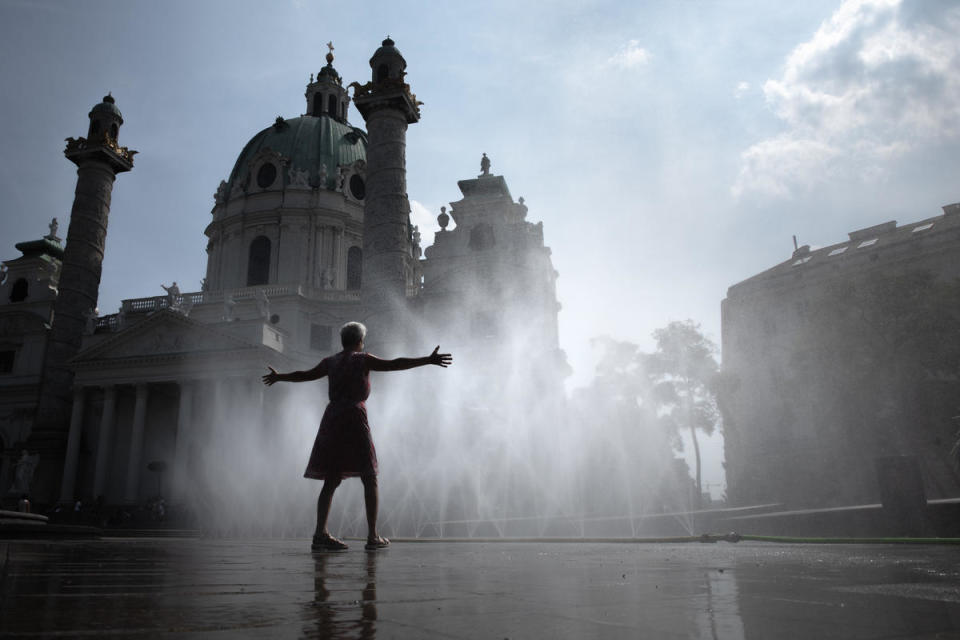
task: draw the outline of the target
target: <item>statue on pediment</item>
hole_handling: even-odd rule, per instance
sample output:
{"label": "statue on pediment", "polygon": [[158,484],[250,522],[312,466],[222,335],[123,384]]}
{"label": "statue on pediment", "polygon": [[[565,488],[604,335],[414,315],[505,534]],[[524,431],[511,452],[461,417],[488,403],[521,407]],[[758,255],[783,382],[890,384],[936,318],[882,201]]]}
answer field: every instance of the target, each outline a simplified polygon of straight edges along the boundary
{"label": "statue on pediment", "polygon": [[93,335],[96,329],[97,321],[99,313],[97,308],[88,308],[83,314],[85,321],[85,329],[84,331],[85,335]]}
{"label": "statue on pediment", "polygon": [[234,311],[236,303],[231,293],[227,292],[224,292],[223,299],[223,321],[231,322],[235,320]]}
{"label": "statue on pediment", "polygon": [[293,188],[310,189],[309,180],[309,172],[305,169],[300,169],[291,167],[288,171],[289,183],[289,187]]}
{"label": "statue on pediment", "polygon": [[263,288],[256,290],[254,297],[258,310],[259,316],[268,321],[270,317],[270,305],[269,300]]}
{"label": "statue on pediment", "polygon": [[164,289],[167,294],[168,307],[172,309],[179,304],[181,293],[175,280],[169,287],[168,287],[163,284],[159,285]]}

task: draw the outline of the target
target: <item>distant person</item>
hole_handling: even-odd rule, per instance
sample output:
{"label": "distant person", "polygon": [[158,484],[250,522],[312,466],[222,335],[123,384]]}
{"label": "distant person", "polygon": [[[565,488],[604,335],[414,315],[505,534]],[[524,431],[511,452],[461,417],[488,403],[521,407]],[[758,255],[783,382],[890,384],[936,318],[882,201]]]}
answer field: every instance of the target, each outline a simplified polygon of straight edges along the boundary
{"label": "distant person", "polygon": [[269,373],[262,378],[267,387],[279,381],[304,382],[329,377],[329,402],[322,418],[304,477],[325,480],[317,501],[317,522],[312,544],[313,551],[341,551],[347,549],[347,545],[330,534],[326,526],[334,492],[344,478],[359,476],[363,482],[368,532],[366,550],[384,549],[390,542],[377,533],[378,490],[377,479],[377,459],[368,421],[365,402],[370,392],[369,371],[399,371],[427,365],[446,367],[452,363],[452,355],[438,353],[439,346],[428,356],[417,358],[402,358],[383,360],[363,351],[366,327],[359,322],[349,322],[340,329],[343,351],[325,358],[314,369],[281,374],[269,366]]}
{"label": "distant person", "polygon": [[22,494],[18,502],[18,511],[22,513],[31,513],[31,504],[29,498],[27,494]]}

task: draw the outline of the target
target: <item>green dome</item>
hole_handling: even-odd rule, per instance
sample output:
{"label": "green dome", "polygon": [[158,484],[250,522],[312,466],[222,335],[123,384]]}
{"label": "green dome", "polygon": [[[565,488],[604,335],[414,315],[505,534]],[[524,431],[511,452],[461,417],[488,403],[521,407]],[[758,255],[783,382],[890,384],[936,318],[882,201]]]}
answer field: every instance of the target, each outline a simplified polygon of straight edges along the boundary
{"label": "green dome", "polygon": [[333,188],[337,165],[349,165],[357,161],[366,159],[367,136],[363,130],[337,121],[326,115],[317,117],[308,115],[286,120],[278,119],[276,123],[258,133],[249,141],[240,154],[230,175],[227,186],[231,190],[235,183],[243,180],[251,169],[250,162],[264,148],[285,157],[288,163],[285,168],[276,167],[281,173],[284,187],[290,182],[289,169],[308,171],[310,186],[319,187],[321,165],[326,164],[327,183],[323,188]]}

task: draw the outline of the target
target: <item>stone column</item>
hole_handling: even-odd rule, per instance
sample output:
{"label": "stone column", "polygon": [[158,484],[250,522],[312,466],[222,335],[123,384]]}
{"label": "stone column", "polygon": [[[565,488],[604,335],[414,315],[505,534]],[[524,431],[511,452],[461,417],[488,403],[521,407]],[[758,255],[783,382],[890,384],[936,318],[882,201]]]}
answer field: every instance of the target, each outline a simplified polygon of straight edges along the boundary
{"label": "stone column", "polygon": [[406,279],[404,269],[410,246],[407,229],[410,208],[406,190],[405,150],[407,126],[419,120],[419,105],[405,81],[406,62],[391,39],[387,37],[371,59],[372,81],[355,91],[354,103],[366,122],[368,134],[366,165],[366,195],[364,203],[362,298],[367,315],[365,319],[370,329],[369,348],[377,350],[376,346],[396,342],[398,334],[396,325],[403,324],[406,307]]}
{"label": "stone column", "polygon": [[[118,145],[117,136],[123,120],[111,96],[106,96],[101,104],[95,105],[89,114],[90,126],[88,139],[68,139],[64,155],[78,166],[76,188],[61,268],[52,326],[47,339],[36,418],[27,447],[40,451],[43,460],[63,459],[63,442],[69,439],[67,429],[73,373],[68,363],[80,350],[86,320],[85,314],[96,308],[111,200],[111,194],[116,174],[132,169],[134,152]],[[38,486],[37,499],[42,502],[54,494],[50,476],[44,474]]]}
{"label": "stone column", "polygon": [[73,399],[63,476],[61,484],[60,498],[61,502],[73,502],[75,485],[78,462],[79,448],[83,425],[83,417],[85,405],[85,395],[83,387],[75,387],[73,393]]}
{"label": "stone column", "polygon": [[406,193],[405,168],[405,138],[408,121],[400,109],[375,109],[366,117],[369,140],[367,156],[367,190],[365,202],[363,261],[363,296],[378,306],[389,306],[405,297],[404,262],[408,251],[407,232],[407,216],[410,208]]}
{"label": "stone column", "polygon": [[180,393],[173,468],[172,501],[181,501],[185,495],[187,486],[187,477],[188,470],[187,465],[190,447],[193,441],[192,420],[194,383],[190,381],[182,381],[180,385]]}
{"label": "stone column", "polygon": [[93,494],[95,499],[103,494],[105,484],[109,468],[109,458],[112,445],[112,433],[115,420],[115,412],[117,391],[115,385],[108,385],[104,387],[103,411],[100,423],[95,469]]}
{"label": "stone column", "polygon": [[148,386],[144,383],[138,383],[136,387],[136,393],[127,475],[126,491],[124,497],[126,502],[133,503],[137,502],[141,473],[141,462],[146,419],[146,414],[148,395]]}

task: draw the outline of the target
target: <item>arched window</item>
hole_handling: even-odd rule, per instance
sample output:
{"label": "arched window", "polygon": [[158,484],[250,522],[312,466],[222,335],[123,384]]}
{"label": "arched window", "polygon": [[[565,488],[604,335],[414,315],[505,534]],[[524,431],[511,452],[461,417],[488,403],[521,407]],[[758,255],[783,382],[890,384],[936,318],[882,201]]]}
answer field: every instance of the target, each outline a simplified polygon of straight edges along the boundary
{"label": "arched window", "polygon": [[118,126],[116,123],[112,124],[110,130],[111,136],[111,140],[116,141],[118,137]]}
{"label": "arched window", "polygon": [[348,250],[347,261],[347,288],[352,290],[361,289],[362,271],[362,250],[358,247],[354,246]]}
{"label": "arched window", "polygon": [[24,301],[28,296],[29,285],[27,279],[23,278],[20,278],[14,282],[12,288],[11,287],[10,302],[14,303]]}
{"label": "arched window", "polygon": [[337,117],[338,115],[337,111],[338,103],[337,96],[334,94],[330,94],[328,97],[328,112],[330,116]]}
{"label": "arched window", "polygon": [[387,79],[389,75],[389,68],[387,64],[382,64],[378,66],[376,76],[376,81],[381,81]]}
{"label": "arched window", "polygon": [[90,128],[89,133],[89,138],[94,139],[100,131],[100,121],[93,119],[95,120],[91,120]]}
{"label": "arched window", "polygon": [[259,236],[250,243],[247,282],[247,286],[251,286],[267,284],[269,280],[271,249],[271,242],[266,236]]}
{"label": "arched window", "polygon": [[322,94],[316,93],[313,97],[313,111],[311,115],[318,117],[322,114]]}
{"label": "arched window", "polygon": [[258,186],[262,189],[266,189],[273,185],[277,177],[277,167],[272,163],[268,162],[263,164],[258,171],[256,179]]}

